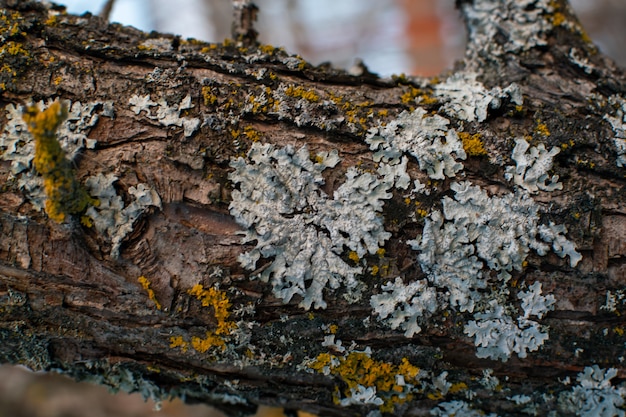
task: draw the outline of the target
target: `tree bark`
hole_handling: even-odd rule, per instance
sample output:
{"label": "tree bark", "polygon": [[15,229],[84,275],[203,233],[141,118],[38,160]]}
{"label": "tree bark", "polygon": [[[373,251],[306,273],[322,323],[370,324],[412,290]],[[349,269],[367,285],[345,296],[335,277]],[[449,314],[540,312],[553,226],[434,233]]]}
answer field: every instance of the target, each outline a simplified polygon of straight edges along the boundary
{"label": "tree bark", "polygon": [[[596,369],[605,397],[623,414],[626,343],[626,77],[591,44],[565,1],[457,0],[470,35],[466,57],[453,72],[429,80],[404,76],[382,79],[364,69],[356,75],[325,66],[315,67],[279,49],[255,43],[251,37],[215,45],[111,24],[94,15],[74,16],[36,2],[2,0],[0,31],[2,131],[0,174],[0,361],[66,374],[159,399],[178,396],[189,402],[205,402],[238,417],[254,412],[258,403],[330,416],[393,414],[403,416],[452,414],[454,406],[503,415],[583,414],[594,394],[582,388],[594,364],[617,375]],[[73,164],[76,177],[94,199],[91,207],[56,224],[45,212],[41,178],[33,169],[32,139],[20,117],[20,105],[62,99],[70,113],[57,135]],[[482,223],[477,230],[524,229],[509,236],[511,263],[499,265],[483,253],[505,254],[508,244],[481,252],[480,236],[461,236],[469,220],[458,220],[470,206],[460,200],[463,186],[475,198],[488,199],[477,206],[493,227]],[[550,337],[534,349],[480,345],[469,323],[512,325],[518,333],[533,328]],[[331,278],[323,290],[311,289],[319,278],[293,272],[296,261],[284,254],[317,251],[303,264]],[[268,238],[301,217],[307,219],[300,229],[320,238],[294,250],[301,237],[293,234],[279,243]],[[288,168],[306,183],[289,195],[272,195],[263,185],[289,177]],[[339,225],[344,216],[364,216],[365,208],[376,215],[363,223],[362,239]],[[402,157],[412,185],[401,187],[401,174],[385,178],[379,167],[398,169]],[[468,251],[458,259],[479,264],[478,269],[446,263],[458,248]],[[244,190],[253,188],[258,174],[257,206],[268,208],[260,217]],[[360,180],[342,200],[339,195],[351,172]],[[535,310],[523,307],[523,297],[532,293],[539,297]],[[417,330],[401,315],[417,307]],[[325,270],[320,252],[344,272]],[[421,146],[448,154],[445,161],[420,150]],[[470,298],[474,306],[453,301],[454,294]],[[428,293],[437,300],[434,308],[419,298]],[[299,161],[296,154],[304,145],[310,157]],[[329,220],[327,206],[343,214]],[[417,293],[406,289],[416,282],[423,286]],[[421,192],[412,188],[415,179],[426,187]],[[464,148],[444,151],[460,140]],[[296,290],[285,282],[300,279]],[[245,264],[245,254],[259,258]],[[498,340],[511,344],[511,335]],[[385,316],[389,303],[397,306]]]}

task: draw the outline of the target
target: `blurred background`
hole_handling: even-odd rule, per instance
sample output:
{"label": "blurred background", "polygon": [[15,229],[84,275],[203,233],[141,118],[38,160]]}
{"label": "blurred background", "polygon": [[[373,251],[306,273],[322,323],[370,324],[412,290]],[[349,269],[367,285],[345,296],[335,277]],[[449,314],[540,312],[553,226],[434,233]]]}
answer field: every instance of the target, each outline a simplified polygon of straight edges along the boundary
{"label": "blurred background", "polygon": [[[331,62],[335,67],[350,68],[357,58],[362,59],[371,71],[383,76],[402,73],[417,75],[434,75],[451,66],[464,53],[465,33],[453,0],[254,0],[261,12],[257,24],[261,42],[283,47],[290,52],[299,54],[312,63]],[[155,411],[155,403],[146,402],[137,394],[109,394],[106,388],[83,383],[78,384],[62,376],[29,372],[24,367],[0,366],[0,417],[224,417],[217,410],[202,405],[188,406],[179,401],[163,402],[161,411]],[[231,1],[227,0],[116,0],[109,20],[147,31],[153,30],[172,33],[207,41],[219,42],[230,36]],[[613,58],[621,67],[626,67],[626,0],[570,0],[590,36],[603,52]],[[87,11],[98,14],[106,0],[67,0],[56,2],[66,5],[70,13],[81,14]],[[282,415],[279,409],[262,408],[257,417],[276,417]]]}

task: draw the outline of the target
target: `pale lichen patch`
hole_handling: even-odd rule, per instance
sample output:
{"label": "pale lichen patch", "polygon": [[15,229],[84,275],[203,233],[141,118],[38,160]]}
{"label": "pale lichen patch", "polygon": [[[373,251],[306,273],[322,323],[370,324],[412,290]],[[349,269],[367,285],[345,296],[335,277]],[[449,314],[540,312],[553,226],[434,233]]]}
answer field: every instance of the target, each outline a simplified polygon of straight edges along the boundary
{"label": "pale lichen patch", "polygon": [[119,251],[126,236],[133,231],[133,226],[136,220],[151,207],[161,208],[161,199],[155,190],[147,184],[140,183],[127,189],[133,200],[126,206],[123,200],[113,185],[119,178],[112,174],[104,175],[100,173],[95,176],[89,177],[86,181],[86,186],[91,196],[99,201],[98,205],[87,208],[86,214],[93,222],[96,230],[107,238],[111,244],[111,256],[115,258],[119,255]]}
{"label": "pale lichen patch", "polygon": [[278,149],[268,144],[253,143],[247,157],[234,160],[230,165],[236,170],[228,176],[239,189],[233,190],[230,211],[238,223],[245,227],[244,242],[256,242],[255,248],[240,255],[239,260],[246,269],[254,270],[260,257],[274,259],[258,276],[261,280],[271,282],[274,295],[287,303],[295,295],[302,296],[301,307],[326,308],[323,293],[324,288],[345,288],[350,298],[358,293],[356,275],[363,272],[362,265],[350,266],[341,255],[353,250],[359,259],[367,253],[374,255],[390,234],[384,230],[381,215],[383,200],[392,197],[388,190],[391,186],[370,173],[361,173],[351,167],[346,174],[346,181],[335,191],[332,199],[320,189],[323,182],[322,171],[338,162],[336,151],[319,155],[319,162],[313,162],[306,146],[296,150],[290,146]]}

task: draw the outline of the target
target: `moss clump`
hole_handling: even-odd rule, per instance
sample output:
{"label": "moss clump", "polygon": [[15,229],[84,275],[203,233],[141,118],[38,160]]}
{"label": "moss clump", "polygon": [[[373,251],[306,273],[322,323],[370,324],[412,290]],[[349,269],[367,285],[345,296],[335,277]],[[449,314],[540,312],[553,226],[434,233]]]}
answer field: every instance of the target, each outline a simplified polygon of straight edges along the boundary
{"label": "moss clump", "polygon": [[67,109],[58,100],[49,106],[43,113],[35,106],[28,107],[23,118],[35,140],[35,157],[33,161],[35,169],[44,179],[44,188],[47,198],[45,205],[46,212],[51,219],[59,223],[63,222],[67,215],[82,213],[93,201],[77,179],[71,164],[56,137],[56,130],[65,119],[67,115]]}

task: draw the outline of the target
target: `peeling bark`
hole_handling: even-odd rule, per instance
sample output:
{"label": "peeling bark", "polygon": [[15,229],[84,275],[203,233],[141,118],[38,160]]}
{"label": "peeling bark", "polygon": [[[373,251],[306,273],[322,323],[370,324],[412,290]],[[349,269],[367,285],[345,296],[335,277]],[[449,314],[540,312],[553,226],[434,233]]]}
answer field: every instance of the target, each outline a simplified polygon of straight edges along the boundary
{"label": "peeling bark", "polygon": [[[400,416],[426,415],[440,404],[463,400],[469,408],[499,415],[524,415],[533,406],[539,414],[574,415],[567,393],[590,365],[617,370],[610,393],[625,396],[619,385],[626,377],[626,167],[621,166],[626,90],[625,73],[595,49],[564,1],[457,1],[470,33],[466,58],[452,73],[428,80],[403,76],[382,79],[364,69],[360,76],[310,64],[277,48],[255,44],[251,25],[241,40],[210,45],[107,23],[97,16],[72,16],[32,1],[0,1],[3,68],[0,72],[3,137],[0,157],[0,360],[40,370],[51,370],[159,399],[174,396],[215,406],[232,415],[248,415],[261,403],[333,416],[377,414],[379,405],[359,403],[348,374],[315,372],[323,353],[345,362],[351,353],[365,352],[377,369],[401,366],[403,358],[422,371],[413,388],[397,387],[407,398],[393,398],[394,392],[375,392],[387,409]],[[306,146],[313,162],[335,149],[341,162],[323,171],[316,196],[331,196],[342,186],[351,167],[376,177],[379,164],[372,159],[372,131],[416,114],[419,108],[449,120],[448,128],[464,139],[465,158],[452,154],[463,170],[434,180],[406,148],[407,174],[425,184],[430,194],[412,193],[393,186],[380,214],[387,237],[378,252],[355,256],[356,249],[345,247],[335,255],[349,267],[362,269],[356,278],[361,296],[347,301],[350,288],[323,289],[326,309],[303,310],[299,294],[284,303],[269,283],[253,278],[272,265],[275,256],[261,256],[251,272],[237,258],[254,250],[256,241],[241,243],[245,228],[228,209],[241,184],[232,182],[235,160],[245,158],[256,142],[277,148]],[[399,276],[405,285],[422,280],[444,299],[447,288],[434,285],[434,275],[406,241],[418,239],[461,181],[469,181],[494,197],[520,192],[537,206],[539,223],[566,226],[565,236],[583,257],[576,263],[551,248],[544,257],[532,249],[503,285],[484,261],[482,271],[490,285],[502,285],[496,294],[520,312],[519,292],[538,281],[555,300],[554,308],[536,322],[549,327],[549,339],[526,357],[512,356],[505,361],[477,357],[477,347],[464,329],[474,316],[449,302],[420,322],[421,331],[407,338],[373,312],[370,296],[383,293],[383,286]],[[115,175],[112,191],[127,222],[109,220],[125,233],[113,236],[98,229],[96,214],[105,217],[103,205],[59,225],[48,218],[37,202],[37,175],[16,168],[17,157],[29,159],[22,139],[11,149],[7,130],[16,124],[7,107],[56,98],[92,106],[76,112],[73,132],[97,143],[78,147],[74,161],[78,179],[87,186],[100,175]],[[533,149],[558,149],[547,174],[558,176],[563,189],[528,191],[522,188],[534,180],[522,172],[519,185],[506,180],[506,171],[520,166],[513,153],[518,139],[523,137]],[[143,205],[136,203],[152,191],[159,197]],[[472,102],[466,91],[482,96],[482,102]],[[510,400],[525,394],[529,402]],[[451,85],[456,74],[462,87]],[[329,231],[317,225],[320,237]],[[524,100],[518,105],[515,88]]]}

